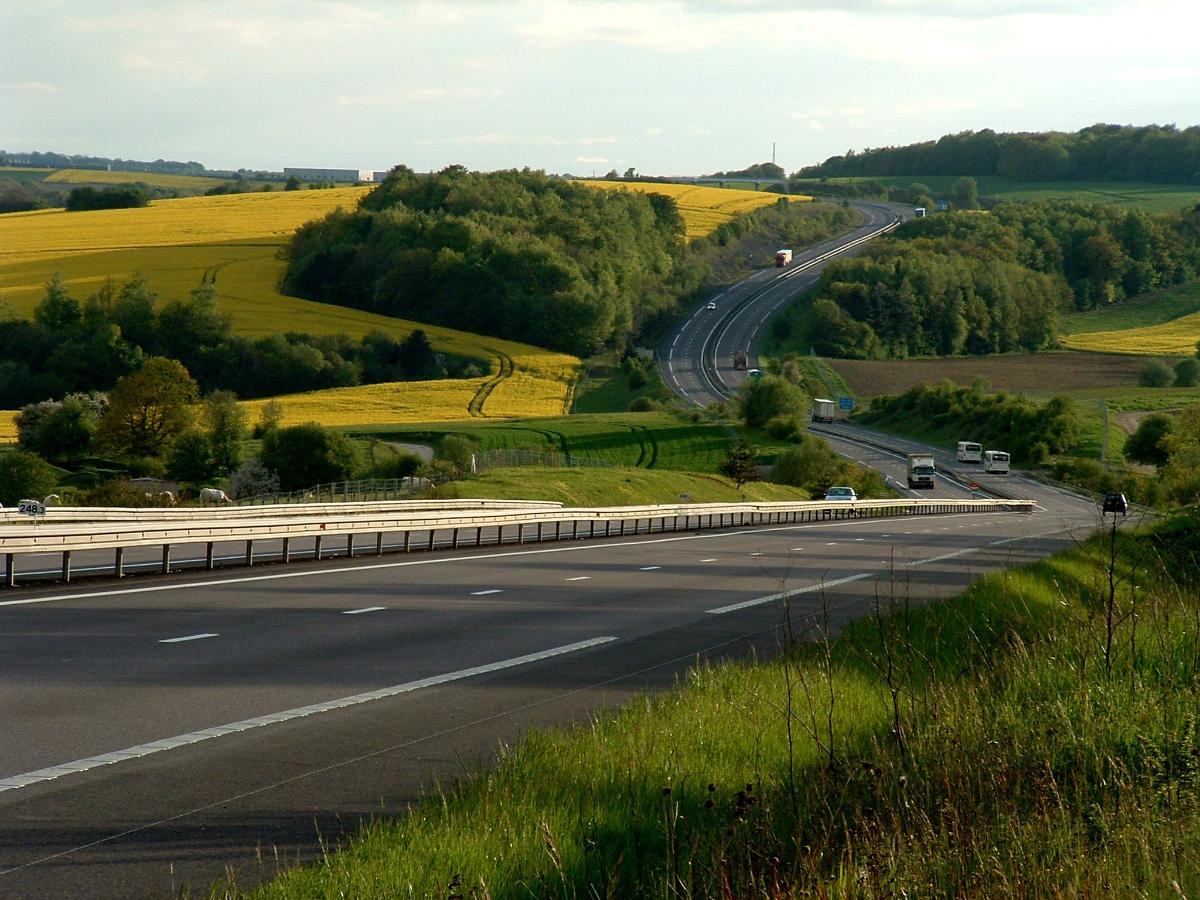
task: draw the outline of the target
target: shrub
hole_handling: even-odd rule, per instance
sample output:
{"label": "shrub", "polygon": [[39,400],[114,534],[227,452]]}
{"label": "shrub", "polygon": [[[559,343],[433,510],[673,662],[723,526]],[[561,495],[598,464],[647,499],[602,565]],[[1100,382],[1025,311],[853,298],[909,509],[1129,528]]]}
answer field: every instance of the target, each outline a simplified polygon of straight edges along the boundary
{"label": "shrub", "polygon": [[239,499],[278,492],[280,488],[280,480],[278,474],[264,465],[260,459],[253,458],[246,461],[230,478],[229,484],[231,495]]}
{"label": "shrub", "polygon": [[1186,358],[1177,363],[1174,368],[1174,384],[1178,387],[1193,387],[1200,383],[1200,360],[1193,358]]}
{"label": "shrub", "polygon": [[1160,360],[1151,360],[1144,364],[1139,373],[1138,380],[1139,386],[1157,388],[1170,386],[1174,379],[1174,373],[1168,365]]}
{"label": "shrub", "polygon": [[403,478],[415,475],[424,464],[422,459],[414,453],[406,451],[400,451],[390,458],[379,463],[376,469],[379,478]]}
{"label": "shrub", "polygon": [[805,426],[803,420],[795,414],[776,415],[766,422],[764,429],[771,437],[781,440],[796,442],[800,441],[805,432]]}
{"label": "shrub", "polygon": [[633,399],[628,406],[628,411],[633,412],[647,412],[655,410],[659,406],[650,396],[640,396]]}
{"label": "shrub", "polygon": [[0,502],[7,506],[13,506],[23,499],[41,499],[54,490],[58,481],[58,473],[55,468],[35,454],[19,450],[0,455]]}
{"label": "shrub", "polygon": [[341,433],[327,429],[314,422],[269,431],[264,438],[260,457],[264,465],[278,473],[282,490],[294,490],[328,482],[345,480],[352,477],[360,467],[359,450],[350,439]]}
{"label": "shrub", "polygon": [[740,416],[748,427],[762,427],[773,418],[780,415],[795,414],[806,406],[806,398],[799,388],[782,378],[771,376],[749,380],[744,384],[738,399]]}
{"label": "shrub", "polygon": [[1132,461],[1150,465],[1160,466],[1166,463],[1169,455],[1163,440],[1171,429],[1171,420],[1167,415],[1155,414],[1142,419],[1137,428],[1126,440],[1124,450],[1125,456]]}

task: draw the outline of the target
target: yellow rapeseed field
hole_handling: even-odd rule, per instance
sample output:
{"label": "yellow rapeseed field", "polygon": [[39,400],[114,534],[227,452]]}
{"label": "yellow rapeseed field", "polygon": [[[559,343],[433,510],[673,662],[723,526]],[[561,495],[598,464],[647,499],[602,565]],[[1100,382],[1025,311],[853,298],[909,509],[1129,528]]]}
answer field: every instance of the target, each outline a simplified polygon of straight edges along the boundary
{"label": "yellow rapeseed field", "polygon": [[1192,313],[1160,324],[1113,331],[1083,333],[1059,336],[1059,342],[1065,347],[1077,350],[1162,356],[1192,356],[1196,351],[1197,342],[1200,338],[1200,313]]}
{"label": "yellow rapeseed field", "polygon": [[[473,397],[487,379],[481,379],[391,383],[333,389],[281,396],[274,399],[282,405],[284,413],[282,424],[286,426],[314,421],[330,427],[397,424],[432,421],[459,420],[468,418],[467,409]],[[241,404],[253,422],[257,420],[264,406],[269,400],[246,401]]]}
{"label": "yellow rapeseed field", "polygon": [[156,187],[175,188],[194,190],[204,190],[224,183],[230,179],[208,176],[190,176],[165,173],[67,169],[60,169],[42,180],[53,183],[115,185],[141,183]]}
{"label": "yellow rapeseed field", "polygon": [[[765,206],[772,205],[785,196],[780,194],[685,184],[583,180],[582,184],[600,189],[617,190],[625,189],[668,196],[675,200],[686,226],[688,241],[703,237],[734,218]],[[811,197],[796,195],[786,195],[790,201],[812,201]]]}
{"label": "yellow rapeseed field", "polygon": [[17,439],[17,431],[15,421],[16,411],[0,410],[0,444],[8,444],[15,443]]}
{"label": "yellow rapeseed field", "polygon": [[[575,357],[522,344],[286,296],[277,290],[285,266],[280,253],[297,226],[340,207],[353,208],[366,187],[321,190],[200,197],[154,202],[147,208],[69,213],[58,209],[0,216],[0,295],[8,306],[27,316],[44,296],[46,282],[59,270],[72,294],[81,299],[96,291],[110,276],[121,284],[140,271],[163,300],[185,296],[205,280],[215,284],[221,309],[231,314],[236,332],[258,337],[286,330],[319,334],[345,333],[357,337],[377,328],[399,339],[422,327],[437,350],[488,360],[493,376],[472,381],[408,383],[385,397],[403,399],[391,421],[402,422],[478,416],[550,416],[568,413],[571,393],[581,362]],[[378,418],[380,403],[362,405],[341,398],[308,400],[306,409],[325,409],[318,421],[346,425],[344,405]]]}

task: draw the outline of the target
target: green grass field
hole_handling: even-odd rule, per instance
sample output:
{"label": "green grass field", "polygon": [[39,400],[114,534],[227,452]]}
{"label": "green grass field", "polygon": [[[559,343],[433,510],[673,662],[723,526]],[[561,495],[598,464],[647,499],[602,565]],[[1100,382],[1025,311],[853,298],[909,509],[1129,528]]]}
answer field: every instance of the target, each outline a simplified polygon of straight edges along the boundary
{"label": "green grass field", "polygon": [[[1093,203],[1113,203],[1154,212],[1181,209],[1200,198],[1200,188],[1182,185],[1135,182],[1026,182],[1000,176],[976,176],[980,196],[1004,200],[1070,200]],[[889,187],[907,187],[914,182],[926,183],[936,194],[949,195],[958,176],[881,176],[874,177],[829,178],[827,183],[848,183],[868,181],[878,181]]]}
{"label": "green grass field", "polygon": [[730,441],[729,434],[722,426],[710,423],[695,423],[670,413],[641,413],[586,414],[557,418],[511,420],[493,423],[468,421],[463,422],[378,428],[346,429],[352,433],[376,434],[391,441],[434,443],[446,434],[461,434],[476,443],[478,450],[521,449],[548,451],[594,460],[608,465],[712,473],[725,457]]}
{"label": "green grass field", "polygon": [[[1164,522],[1154,533],[1113,533],[1115,591],[1107,594],[1108,537],[1102,535],[1041,563],[979,580],[958,598],[912,606],[904,582],[878,584],[879,614],[852,623],[831,641],[812,640],[820,621],[788,619],[799,639],[766,664],[699,665],[673,693],[633,703],[582,728],[529,734],[518,746],[502,749],[496,768],[437,792],[404,818],[373,822],[347,847],[279,877],[253,894],[264,898],[436,896],[483,897],[1193,897],[1200,893],[1200,660],[1194,558],[1200,551],[1200,523],[1194,518]],[[213,891],[236,893],[232,880]]]}
{"label": "green grass field", "polygon": [[557,468],[535,467],[497,469],[453,483],[453,490],[459,497],[558,501],[570,506],[588,507],[664,503],[678,503],[681,494],[688,494],[694,502],[780,501],[809,499],[807,492],[797,488],[763,482],[749,482],[738,490],[730,480],[719,475],[636,468]]}

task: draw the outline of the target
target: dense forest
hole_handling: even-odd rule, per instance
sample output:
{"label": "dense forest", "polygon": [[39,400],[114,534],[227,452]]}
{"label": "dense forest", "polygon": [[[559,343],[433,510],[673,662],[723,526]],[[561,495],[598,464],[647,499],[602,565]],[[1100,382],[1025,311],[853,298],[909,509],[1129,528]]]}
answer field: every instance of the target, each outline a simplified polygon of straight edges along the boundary
{"label": "dense forest", "polygon": [[673,203],[664,197],[634,192],[599,191],[528,170],[476,173],[454,165],[434,175],[419,175],[402,166],[362,200],[356,213],[338,212],[300,229],[293,239],[284,290],[290,294],[584,354],[631,333],[643,319],[699,285],[701,270],[688,259],[683,242],[684,223]]}
{"label": "dense forest", "polygon": [[1073,133],[997,133],[988,129],[946,135],[937,140],[904,146],[869,149],[829,158],[819,165],[804,168],[797,175],[804,178],[842,176],[1000,175],[1028,181],[1091,180],[1143,181],[1200,184],[1200,125],[1181,130],[1172,125],[1125,126],[1109,124],[1097,124]]}
{"label": "dense forest", "polygon": [[160,301],[140,276],[119,287],[111,281],[82,303],[69,295],[60,277],[53,278],[31,321],[0,315],[0,398],[13,407],[63,396],[72,392],[110,389],[121,377],[140,370],[148,358],[159,356],[180,361],[205,392],[228,389],[243,399],[325,388],[414,379],[477,376],[487,371],[488,363],[434,352],[426,336],[419,329],[400,342],[379,331],[355,340],[344,335],[322,336],[288,333],[254,339],[233,335],[230,317],[219,311],[212,287],[199,288],[189,298]]}
{"label": "dense forest", "polygon": [[[402,166],[362,200],[356,212],[338,212],[300,229],[292,242],[284,290],[289,294],[526,342],[585,356],[604,346],[624,348],[646,323],[671,316],[708,274],[706,251],[738,239],[757,224],[752,216],[736,220],[714,231],[714,241],[684,243],[684,224],[671,198],[633,191],[602,191],[528,170],[479,173],[454,166],[433,175],[419,175]],[[837,207],[805,203],[806,210],[796,213],[795,233],[817,240],[850,226],[854,213]]]}
{"label": "dense forest", "polygon": [[800,317],[807,317],[804,352],[811,347],[823,355],[856,358],[898,358],[927,355],[983,354],[1039,349],[1054,343],[1058,316],[1067,311],[1097,308],[1143,292],[1183,282],[1200,274],[1200,203],[1184,213],[1150,214],[1135,210],[1066,202],[1002,203],[990,212],[969,211],[948,213],[911,221],[886,238],[873,242],[861,256],[832,262],[815,289],[796,310],[773,326],[776,338],[786,341]]}

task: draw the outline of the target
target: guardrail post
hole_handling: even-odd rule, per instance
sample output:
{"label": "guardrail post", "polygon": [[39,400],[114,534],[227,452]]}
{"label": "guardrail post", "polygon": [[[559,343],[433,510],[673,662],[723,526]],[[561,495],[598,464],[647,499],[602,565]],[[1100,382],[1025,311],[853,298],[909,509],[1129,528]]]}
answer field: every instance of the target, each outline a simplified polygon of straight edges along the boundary
{"label": "guardrail post", "polygon": [[171,544],[163,544],[162,555],[162,574],[169,574],[170,570],[171,552]]}
{"label": "guardrail post", "polygon": [[253,566],[253,539],[246,539],[245,558],[245,566]]}
{"label": "guardrail post", "polygon": [[543,523],[539,521],[537,524],[537,529],[536,542],[541,543],[543,539]]}
{"label": "guardrail post", "polygon": [[458,527],[454,527],[452,534],[452,545],[455,550],[459,547],[459,533],[460,529]]}
{"label": "guardrail post", "polygon": [[286,563],[290,562],[290,537],[284,537],[282,540],[282,561]]}
{"label": "guardrail post", "polygon": [[380,530],[377,534],[375,555],[380,557],[383,553],[384,533]]}
{"label": "guardrail post", "polygon": [[518,523],[518,538],[517,542],[519,545],[524,543],[523,537],[524,533],[525,523]]}
{"label": "guardrail post", "polygon": [[436,528],[431,527],[429,533],[428,543],[427,550],[430,551],[434,550],[435,546],[435,542]]}
{"label": "guardrail post", "polygon": [[482,542],[482,525],[476,527],[475,547],[481,546]]}
{"label": "guardrail post", "polygon": [[116,578],[122,578],[124,575],[123,566],[124,548],[122,547],[115,548],[114,561],[114,574]]}
{"label": "guardrail post", "polygon": [[[322,557],[322,541],[323,535],[318,534],[315,538],[314,558],[319,561]],[[331,490],[331,500],[332,498],[332,488]]]}
{"label": "guardrail post", "polygon": [[578,535],[578,527],[579,523],[578,520],[573,520],[572,525],[572,533],[571,535],[572,539],[577,539]]}
{"label": "guardrail post", "polygon": [[[206,551],[205,568],[208,570],[213,570],[215,565],[214,560],[214,542],[210,541],[206,543]],[[287,562],[287,555],[285,550],[284,558],[284,562]]]}
{"label": "guardrail post", "polygon": [[353,558],[354,554],[354,549],[355,539],[354,533],[350,532],[347,537],[347,558]]}
{"label": "guardrail post", "polygon": [[71,551],[67,550],[62,552],[62,581],[69,584],[71,571]]}
{"label": "guardrail post", "polygon": [[408,553],[410,550],[410,546],[411,532],[407,530],[403,532],[403,552]]}
{"label": "guardrail post", "polygon": [[10,552],[5,554],[6,558],[5,569],[5,585],[8,587],[15,587],[15,554]]}

